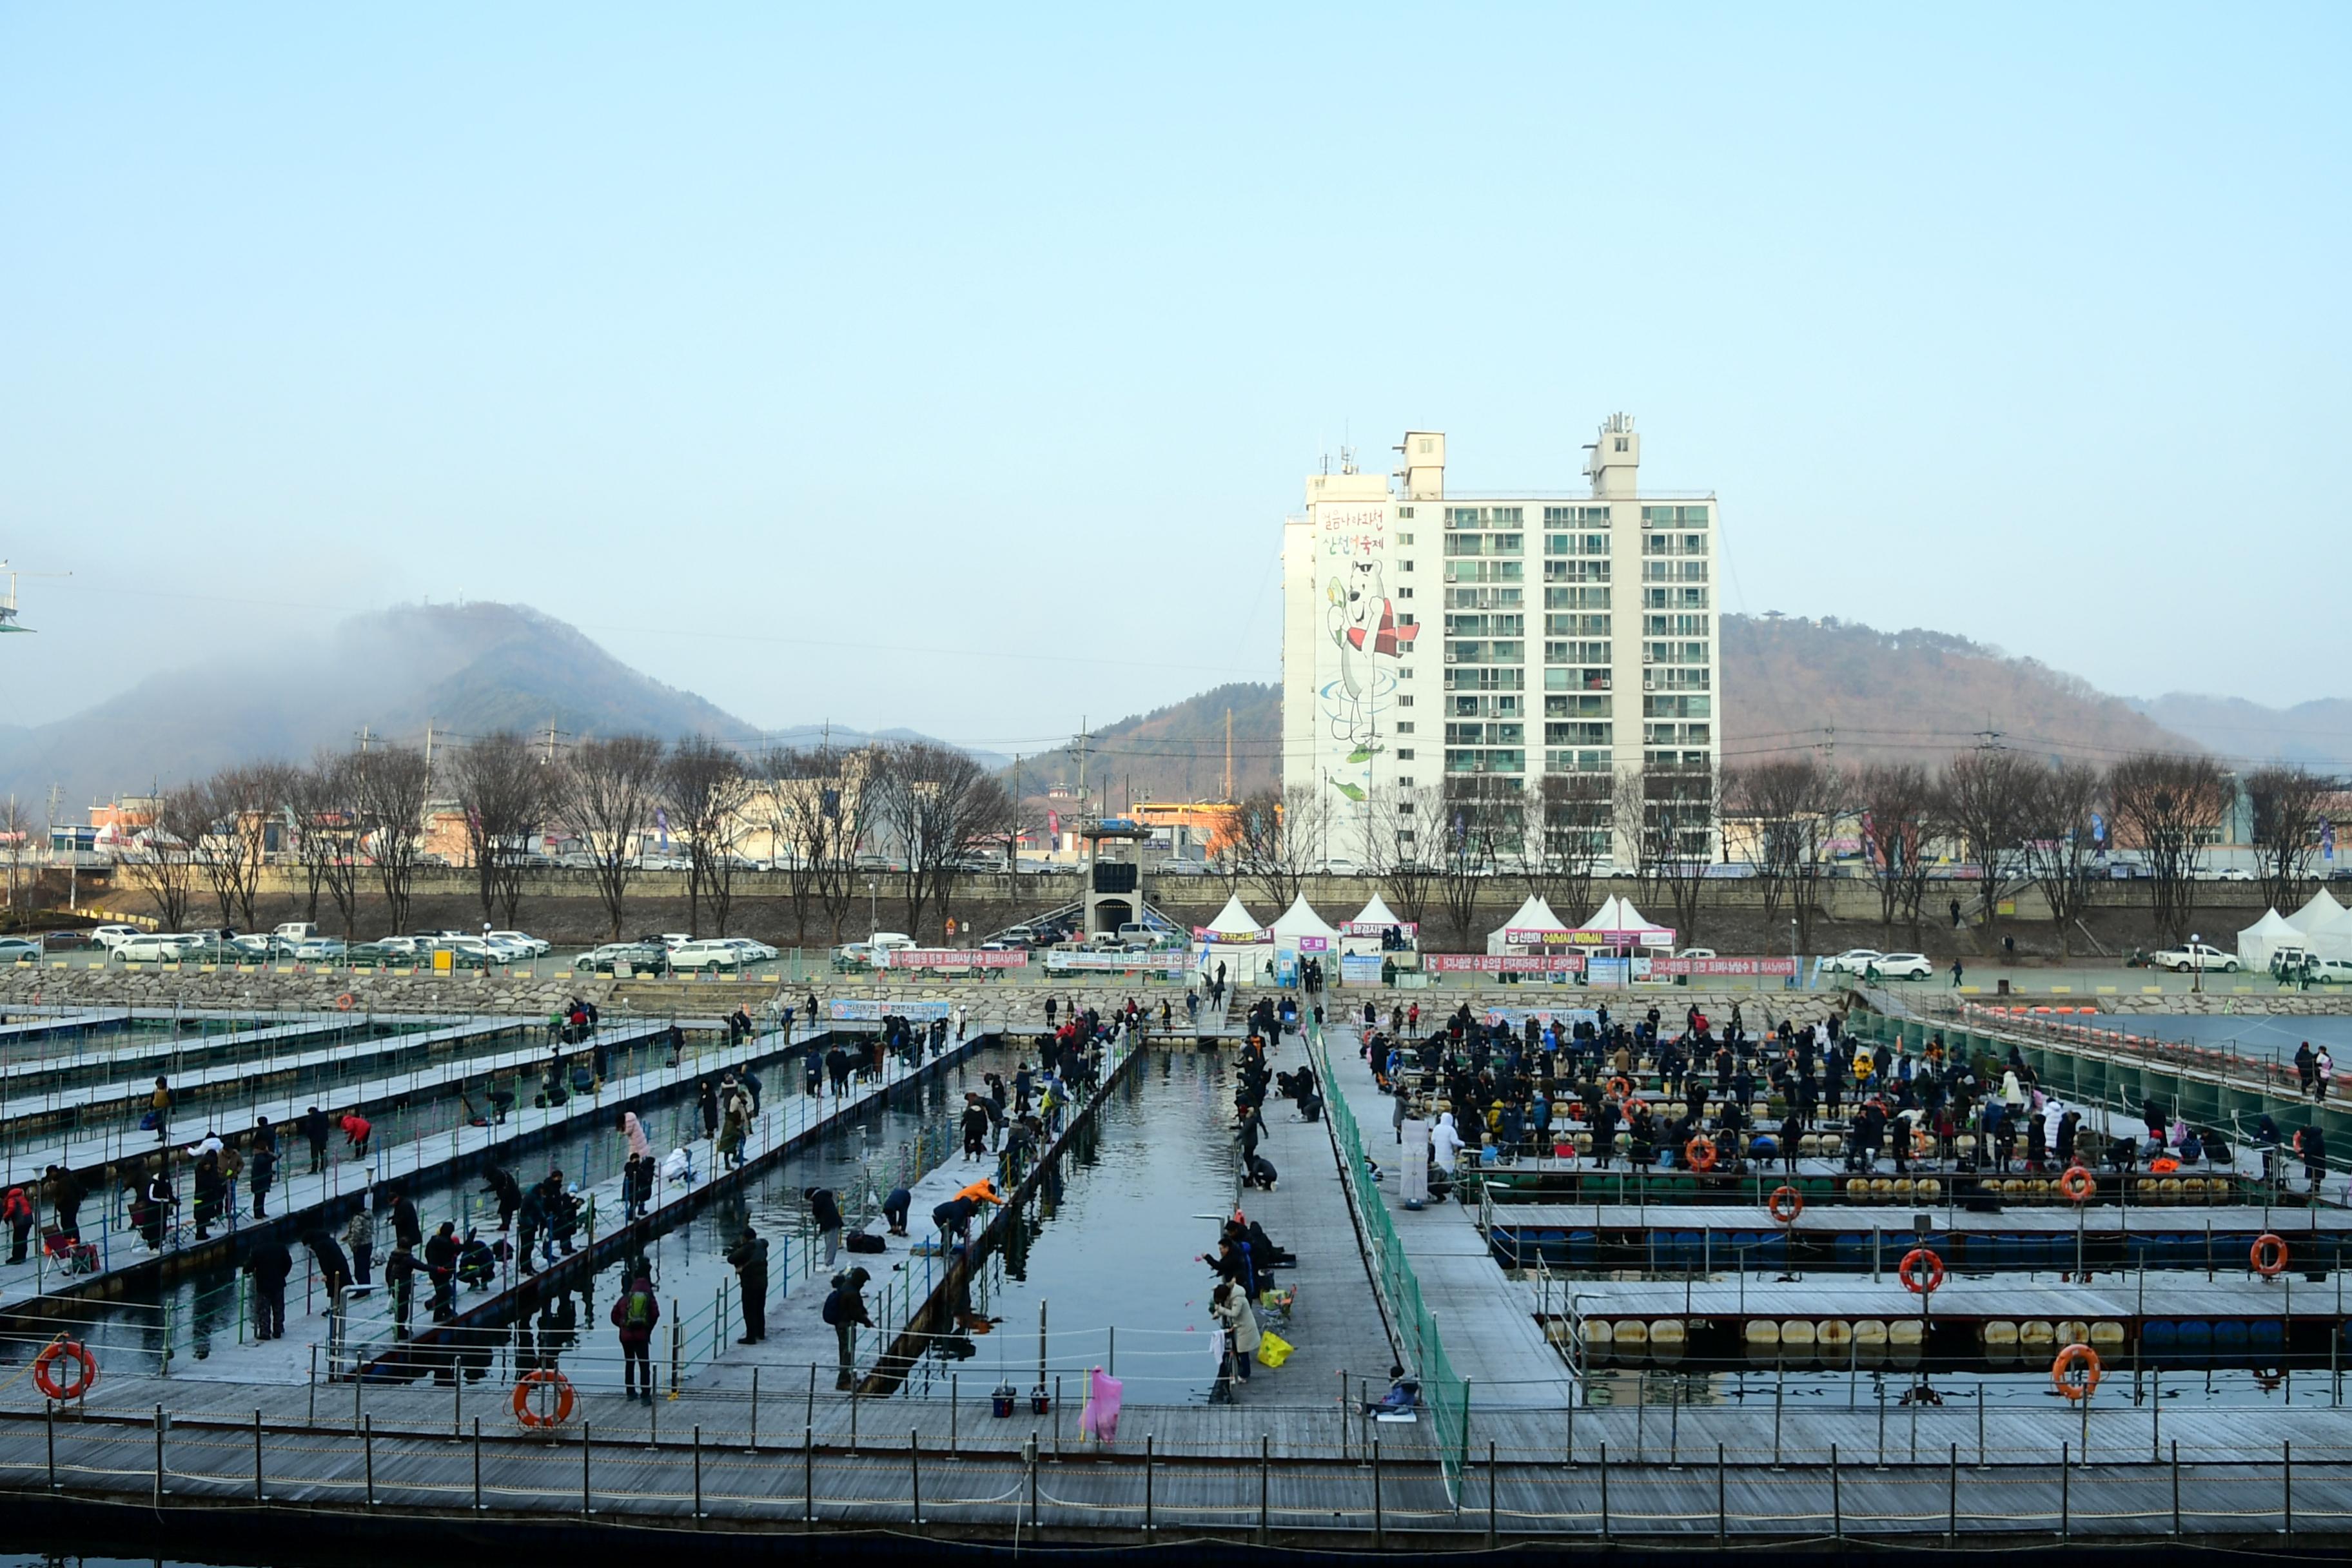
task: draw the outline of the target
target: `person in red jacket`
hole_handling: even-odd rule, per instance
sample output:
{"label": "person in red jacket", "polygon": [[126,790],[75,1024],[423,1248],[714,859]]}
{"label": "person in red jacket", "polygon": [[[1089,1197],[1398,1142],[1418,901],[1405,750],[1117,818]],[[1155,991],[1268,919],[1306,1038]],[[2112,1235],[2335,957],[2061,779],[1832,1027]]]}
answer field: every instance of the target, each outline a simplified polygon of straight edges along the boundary
{"label": "person in red jacket", "polygon": [[658,1301],[648,1277],[641,1271],[633,1276],[628,1288],[615,1300],[610,1311],[610,1321],[615,1327],[625,1359],[625,1396],[633,1399],[642,1396],[649,1405],[653,1397],[654,1383],[650,1356],[654,1331],[661,1318]]}
{"label": "person in red jacket", "polygon": [[345,1113],[339,1123],[348,1141],[348,1145],[354,1158],[364,1160],[368,1152],[368,1143],[372,1130],[371,1123],[355,1110]]}

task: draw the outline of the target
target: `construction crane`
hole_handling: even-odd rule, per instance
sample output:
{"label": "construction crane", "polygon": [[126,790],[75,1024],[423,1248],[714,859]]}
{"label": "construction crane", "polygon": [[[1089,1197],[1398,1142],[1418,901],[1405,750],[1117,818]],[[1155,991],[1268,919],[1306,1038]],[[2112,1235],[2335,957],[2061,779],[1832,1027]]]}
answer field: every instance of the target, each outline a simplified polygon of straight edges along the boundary
{"label": "construction crane", "polygon": [[68,577],[71,573],[20,573],[5,561],[0,559],[0,574],[5,574],[6,590],[0,594],[0,634],[27,632],[35,629],[21,625],[18,620],[17,581],[19,577]]}

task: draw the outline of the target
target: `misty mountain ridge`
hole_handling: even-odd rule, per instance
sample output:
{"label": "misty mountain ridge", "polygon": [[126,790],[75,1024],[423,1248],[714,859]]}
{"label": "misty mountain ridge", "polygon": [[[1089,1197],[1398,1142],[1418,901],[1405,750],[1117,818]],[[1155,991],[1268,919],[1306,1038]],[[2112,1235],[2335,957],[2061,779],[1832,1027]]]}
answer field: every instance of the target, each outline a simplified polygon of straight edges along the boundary
{"label": "misty mountain ridge", "polygon": [[[62,809],[74,816],[88,803],[206,776],[227,765],[266,758],[305,761],[320,748],[346,748],[364,731],[377,739],[422,745],[428,730],[452,742],[505,729],[559,740],[635,731],[673,740],[698,734],[751,749],[765,744],[815,745],[826,731],[814,724],[765,731],[691,692],[658,682],[618,660],[575,627],[525,605],[475,602],[461,605],[405,605],[347,620],[322,636],[289,638],[277,647],[241,646],[235,660],[157,674],[67,719],[32,727],[0,727],[0,793],[37,803],[57,784]],[[919,737],[902,730],[874,734],[833,725],[835,744]]]}
{"label": "misty mountain ridge", "polygon": [[2151,700],[2132,700],[2133,706],[2155,721],[2226,756],[2299,763],[2331,773],[2352,773],[2352,700],[2333,698],[2315,700],[2278,710],[2239,698],[2174,692]]}

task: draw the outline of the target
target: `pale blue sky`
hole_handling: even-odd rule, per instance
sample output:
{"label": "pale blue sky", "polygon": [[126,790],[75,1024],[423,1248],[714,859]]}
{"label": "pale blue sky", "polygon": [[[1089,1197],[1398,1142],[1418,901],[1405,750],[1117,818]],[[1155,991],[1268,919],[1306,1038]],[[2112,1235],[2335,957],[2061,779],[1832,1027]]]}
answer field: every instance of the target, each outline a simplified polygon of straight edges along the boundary
{"label": "pale blue sky", "polygon": [[1651,484],[1718,490],[1731,554],[1726,606],[1928,626],[1988,639],[2130,693],[2205,689],[2277,701],[2342,693],[2347,229],[2344,7],[1710,7],[1126,12],[737,7],[8,6],[0,25],[0,555],[76,576],[24,587],[39,635],[1,647],[0,721],[50,719],[158,664],[236,657],[249,629],[421,596],[521,599],[578,622],[623,657],[760,722],[904,723],[1005,751],[1278,664],[1275,557],[1303,476],[1348,435],[1373,465],[1407,426],[1447,430],[1457,487],[1574,489],[1582,442],[1612,409],[1638,416]]}

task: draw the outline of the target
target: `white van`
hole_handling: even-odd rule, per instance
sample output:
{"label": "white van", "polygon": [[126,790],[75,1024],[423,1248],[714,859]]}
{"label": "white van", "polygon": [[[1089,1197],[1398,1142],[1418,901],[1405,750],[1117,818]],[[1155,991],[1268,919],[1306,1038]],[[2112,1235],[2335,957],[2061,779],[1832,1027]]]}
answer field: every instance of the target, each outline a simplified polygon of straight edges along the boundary
{"label": "white van", "polygon": [[109,957],[125,962],[176,962],[199,947],[203,939],[193,935],[143,932],[117,943]]}
{"label": "white van", "polygon": [[905,933],[884,931],[876,931],[870,936],[866,944],[869,950],[876,952],[903,949],[913,949],[918,945],[912,937]]}
{"label": "white van", "polygon": [[270,934],[278,941],[289,944],[296,944],[317,937],[320,934],[317,923],[307,921],[295,921],[278,924]]}
{"label": "white van", "polygon": [[724,939],[707,939],[686,942],[670,950],[670,963],[673,969],[683,972],[740,968],[747,960],[747,954],[734,941]]}

